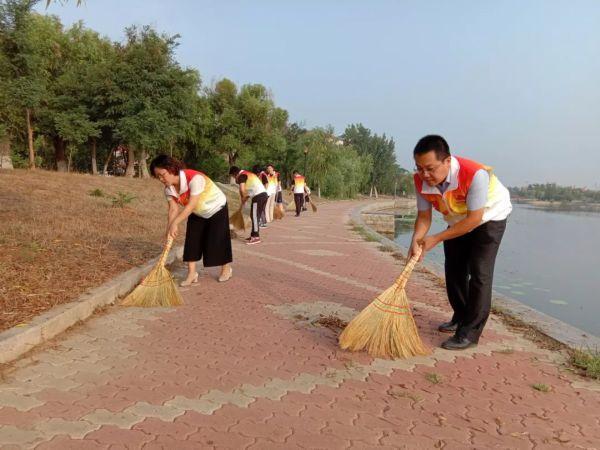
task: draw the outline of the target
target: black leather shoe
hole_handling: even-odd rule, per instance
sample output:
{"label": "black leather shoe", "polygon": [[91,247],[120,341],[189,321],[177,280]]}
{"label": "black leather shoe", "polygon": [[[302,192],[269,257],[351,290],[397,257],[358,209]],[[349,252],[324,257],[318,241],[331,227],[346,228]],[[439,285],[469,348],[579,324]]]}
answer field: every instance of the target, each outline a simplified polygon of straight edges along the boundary
{"label": "black leather shoe", "polygon": [[456,332],[458,324],[451,321],[440,324],[438,327],[438,331],[448,333],[452,333]]}
{"label": "black leather shoe", "polygon": [[466,338],[461,338],[454,336],[441,343],[441,347],[448,350],[461,350],[476,346],[477,344],[472,342]]}

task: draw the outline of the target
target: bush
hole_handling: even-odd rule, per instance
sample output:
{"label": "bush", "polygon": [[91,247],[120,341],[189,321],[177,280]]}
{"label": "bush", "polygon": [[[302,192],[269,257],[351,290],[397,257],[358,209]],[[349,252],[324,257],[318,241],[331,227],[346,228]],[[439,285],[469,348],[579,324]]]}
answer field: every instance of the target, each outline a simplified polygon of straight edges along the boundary
{"label": "bush", "polygon": [[113,207],[117,207],[122,208],[133,201],[136,197],[128,193],[124,193],[119,191],[115,196],[111,196],[112,204]]}

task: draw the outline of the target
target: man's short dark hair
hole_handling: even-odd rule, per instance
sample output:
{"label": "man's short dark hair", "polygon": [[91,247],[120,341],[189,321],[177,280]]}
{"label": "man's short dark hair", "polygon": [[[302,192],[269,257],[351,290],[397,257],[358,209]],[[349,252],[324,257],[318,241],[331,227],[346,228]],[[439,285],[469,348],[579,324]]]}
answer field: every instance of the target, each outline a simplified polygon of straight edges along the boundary
{"label": "man's short dark hair", "polygon": [[155,173],[155,169],[160,168],[167,170],[170,174],[174,175],[178,175],[180,170],[182,170],[185,168],[185,164],[181,161],[168,155],[160,154],[153,159],[150,165],[150,170],[151,176],[156,177]]}
{"label": "man's short dark hair", "polygon": [[294,170],[293,169],[292,174],[298,174],[300,173],[296,170]]}
{"label": "man's short dark hair", "polygon": [[237,176],[239,174],[240,170],[240,168],[236,166],[232,166],[229,170],[229,175]]}
{"label": "man's short dark hair", "polygon": [[271,163],[270,163],[266,165],[266,168],[271,167],[274,169],[274,165]]}
{"label": "man's short dark hair", "polygon": [[413,151],[413,156],[420,155],[433,151],[435,152],[437,160],[442,161],[451,155],[448,143],[442,136],[436,135],[427,135],[419,140]]}

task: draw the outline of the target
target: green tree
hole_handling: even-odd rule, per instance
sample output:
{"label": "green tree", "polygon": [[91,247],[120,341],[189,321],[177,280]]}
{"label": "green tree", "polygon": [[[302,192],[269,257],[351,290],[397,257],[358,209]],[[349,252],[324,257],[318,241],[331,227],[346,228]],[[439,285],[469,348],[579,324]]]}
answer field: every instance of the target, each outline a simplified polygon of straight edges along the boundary
{"label": "green tree", "polygon": [[399,167],[396,162],[395,151],[395,145],[393,139],[387,138],[385,134],[381,136],[374,134],[370,130],[359,123],[348,126],[342,136],[345,145],[352,145],[357,151],[359,155],[371,155],[373,163],[372,169],[370,175],[370,193],[375,195],[379,192],[391,193],[393,190],[394,183]]}
{"label": "green tree", "polygon": [[286,146],[285,133],[288,116],[286,111],[275,106],[272,96],[266,88],[259,84],[251,84],[242,86],[239,92],[234,82],[227,79],[222,79],[213,86],[205,91],[212,113],[212,123],[209,127],[211,131],[211,147],[226,157],[229,165],[239,164],[244,165],[271,160],[284,151]]}
{"label": "green tree", "polygon": [[60,58],[60,48],[61,25],[57,18],[37,14],[32,12],[37,0],[1,0],[0,5],[0,49],[3,80],[0,86],[11,104],[3,114],[5,134],[10,137],[26,136],[29,166],[35,169],[34,137],[37,115],[47,96],[48,85],[53,71],[57,69]]}
{"label": "green tree", "polygon": [[129,161],[126,176],[134,176],[135,151],[140,153],[139,162],[141,176],[148,177],[146,160],[155,153],[171,147],[176,140],[184,138],[191,133],[193,126],[192,114],[194,113],[195,101],[200,84],[200,79],[196,70],[183,70],[174,59],[174,50],[177,44],[178,36],[161,35],[148,26],[141,28],[131,27],[126,30],[127,36],[126,44],[118,47],[118,61],[113,72],[115,87],[112,110],[115,123],[115,134],[127,145],[129,152]]}

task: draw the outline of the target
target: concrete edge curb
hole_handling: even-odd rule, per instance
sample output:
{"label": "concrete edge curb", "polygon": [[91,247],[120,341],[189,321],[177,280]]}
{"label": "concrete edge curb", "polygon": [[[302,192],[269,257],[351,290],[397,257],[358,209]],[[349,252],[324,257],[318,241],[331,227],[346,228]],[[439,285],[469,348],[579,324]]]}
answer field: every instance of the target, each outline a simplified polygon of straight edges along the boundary
{"label": "concrete edge curb", "polygon": [[[505,314],[534,328],[543,334],[574,350],[589,349],[596,351],[600,350],[600,338],[532,308],[514,299],[493,291],[493,306],[498,308]],[[389,207],[394,201],[381,201],[369,204],[357,206],[351,211],[350,220],[377,237],[380,243],[396,248],[406,256],[408,249],[401,246],[392,240],[378,233],[363,221],[361,214],[365,212],[372,212],[379,208]],[[422,266],[433,274],[443,279],[444,271],[442,266],[431,261]]]}
{"label": "concrete edge curb", "polygon": [[[0,333],[0,364],[12,362],[35,347],[51,339],[79,322],[89,318],[98,308],[115,303],[119,299],[127,294],[135,288],[144,274],[149,272],[154,265],[158,261],[157,257],[140,266],[131,269],[105,283],[86,292],[74,301],[56,306],[48,311],[34,318],[31,322],[24,326],[16,326]],[[166,263],[170,263],[177,259],[181,259],[183,252],[183,247],[172,248]]]}

